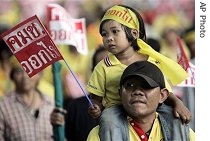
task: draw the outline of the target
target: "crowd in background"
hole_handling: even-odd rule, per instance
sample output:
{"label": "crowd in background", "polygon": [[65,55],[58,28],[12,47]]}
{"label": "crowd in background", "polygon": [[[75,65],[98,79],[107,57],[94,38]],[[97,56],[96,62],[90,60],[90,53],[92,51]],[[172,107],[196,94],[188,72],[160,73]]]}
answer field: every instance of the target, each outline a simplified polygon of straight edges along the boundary
{"label": "crowd in background", "polygon": [[[176,36],[181,36],[183,43],[185,52],[189,60],[194,64],[195,54],[195,1],[193,0],[118,0],[0,0],[0,35],[20,22],[36,14],[41,19],[43,23],[45,22],[46,4],[51,3],[56,3],[64,7],[73,18],[86,18],[87,40],[89,53],[86,55],[79,54],[75,48],[75,46],[58,46],[61,53],[67,60],[73,71],[81,82],[85,89],[85,87],[90,76],[92,63],[93,63],[91,59],[94,52],[102,43],[102,39],[99,33],[99,25],[101,17],[110,6],[118,4],[122,4],[130,6],[138,10],[142,15],[145,22],[147,38],[152,40],[151,46],[158,47],[158,51],[168,57],[176,61],[177,61],[177,43]],[[9,77],[12,66],[18,63],[7,47],[5,43],[1,40],[0,45],[0,98],[14,89],[14,85]],[[82,92],[75,88],[77,84],[75,83],[74,79],[65,64],[61,62],[63,66],[62,71],[62,79],[64,90],[64,94],[65,102],[83,96]],[[191,128],[195,130],[194,120],[195,116],[194,105],[195,107],[195,89],[186,87],[174,87],[174,92],[179,98],[183,100],[187,107],[191,110],[193,118],[191,124]],[[50,66],[43,70],[42,79],[41,77],[38,87],[43,93],[48,93],[46,94],[54,100],[54,89],[52,75],[52,68]]]}

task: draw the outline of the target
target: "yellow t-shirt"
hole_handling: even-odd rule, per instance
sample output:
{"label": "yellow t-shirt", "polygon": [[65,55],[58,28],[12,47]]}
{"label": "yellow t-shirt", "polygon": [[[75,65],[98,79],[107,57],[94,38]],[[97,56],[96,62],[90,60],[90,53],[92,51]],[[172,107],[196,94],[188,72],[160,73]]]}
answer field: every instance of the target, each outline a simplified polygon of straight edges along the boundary
{"label": "yellow t-shirt", "polygon": [[[109,54],[106,58],[98,63],[95,68],[90,78],[87,86],[87,90],[91,93],[104,98],[104,103],[103,103],[105,107],[108,107],[121,103],[121,101],[118,90],[120,86],[119,85],[121,76],[123,72],[127,66],[121,63],[113,54]],[[171,93],[172,91],[172,90],[169,83],[166,80],[166,87]],[[149,58],[148,61],[154,63],[156,66],[155,60],[151,58]]]}
{"label": "yellow t-shirt", "polygon": [[[148,141],[163,141],[163,133],[162,133],[160,121],[158,119],[158,115],[156,112],[156,118],[153,125]],[[88,136],[87,141],[100,141],[99,134],[98,136],[99,130],[99,126],[97,126],[91,130]],[[131,122],[128,122],[129,134],[130,137],[130,141],[141,141],[140,137],[138,135],[130,123]],[[190,141],[195,141],[195,134],[193,130],[191,128],[190,130]],[[128,121],[131,119],[129,118],[128,118]]]}

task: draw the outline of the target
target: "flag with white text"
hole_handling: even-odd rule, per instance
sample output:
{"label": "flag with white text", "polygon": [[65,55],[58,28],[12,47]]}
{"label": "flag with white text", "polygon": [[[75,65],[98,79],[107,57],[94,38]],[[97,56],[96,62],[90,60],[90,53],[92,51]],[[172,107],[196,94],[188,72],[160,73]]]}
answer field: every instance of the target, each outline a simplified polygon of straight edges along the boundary
{"label": "flag with white text", "polygon": [[46,12],[47,10],[46,17],[46,21],[47,27],[52,38],[57,45],[61,44],[74,45],[77,49],[78,52],[82,54],[87,54],[88,52],[87,40],[85,18],[76,19],[71,17],[70,14],[68,14],[64,8],[57,4],[48,4],[47,7]]}
{"label": "flag with white text", "polygon": [[31,17],[20,23],[8,31],[2,34],[2,37],[8,46],[19,62],[22,66],[26,73],[31,77],[33,76],[48,66],[59,60],[62,60],[63,58],[49,34],[44,26],[36,15]]}

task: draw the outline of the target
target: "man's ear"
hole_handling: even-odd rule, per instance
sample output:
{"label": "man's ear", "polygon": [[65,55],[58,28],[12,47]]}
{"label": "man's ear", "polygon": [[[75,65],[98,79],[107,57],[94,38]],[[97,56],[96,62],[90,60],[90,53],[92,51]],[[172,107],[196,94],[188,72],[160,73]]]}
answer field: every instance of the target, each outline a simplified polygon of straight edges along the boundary
{"label": "man's ear", "polygon": [[163,103],[168,97],[169,96],[169,92],[168,89],[164,88],[162,90],[161,88],[160,94],[160,98],[159,103]]}
{"label": "man's ear", "polygon": [[136,39],[139,37],[139,33],[137,29],[132,29],[131,32],[132,36]]}

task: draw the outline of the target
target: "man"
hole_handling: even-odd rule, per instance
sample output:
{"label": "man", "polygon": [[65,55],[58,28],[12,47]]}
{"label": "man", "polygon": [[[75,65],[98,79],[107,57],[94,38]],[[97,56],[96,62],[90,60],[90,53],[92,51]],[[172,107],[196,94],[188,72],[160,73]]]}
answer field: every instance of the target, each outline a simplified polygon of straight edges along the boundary
{"label": "man", "polygon": [[10,76],[11,80],[15,83],[15,90],[8,95],[5,95],[0,101],[0,141],[53,141],[53,129],[49,119],[50,119],[50,115],[54,107],[54,102],[49,98],[45,95],[40,92],[37,88],[38,83],[40,79],[41,75],[40,73],[30,78],[24,70],[20,66],[16,66],[11,69]]}
{"label": "man", "polygon": [[[126,68],[122,75],[120,82],[120,88],[119,93],[121,97],[123,109],[124,109],[126,114],[125,117],[127,117],[129,130],[129,137],[131,141],[135,140],[144,141],[195,141],[194,132],[187,125],[183,125],[180,119],[174,120],[172,126],[165,124],[167,119],[165,119],[156,112],[157,108],[162,105],[169,95],[169,91],[165,87],[164,77],[162,73],[157,66],[147,61],[139,61],[132,64]],[[100,140],[98,136],[99,126],[96,126],[90,133],[87,140],[92,141]],[[185,127],[178,128],[182,126]],[[173,135],[176,134],[176,136]]]}

